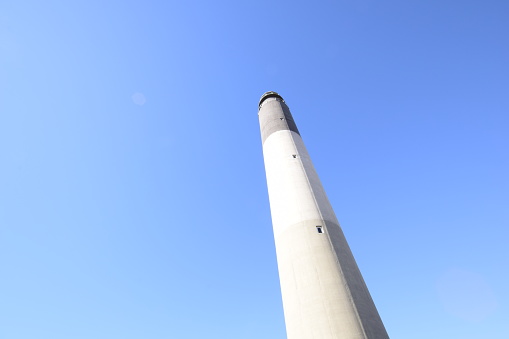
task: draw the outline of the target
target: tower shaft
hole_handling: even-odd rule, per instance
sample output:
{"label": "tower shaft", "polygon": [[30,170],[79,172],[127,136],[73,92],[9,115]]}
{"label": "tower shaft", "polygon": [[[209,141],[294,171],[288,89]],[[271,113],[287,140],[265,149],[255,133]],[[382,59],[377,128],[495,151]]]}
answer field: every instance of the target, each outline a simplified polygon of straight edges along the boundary
{"label": "tower shaft", "polygon": [[281,96],[274,92],[267,92],[262,96],[259,106],[259,117],[267,182],[274,234],[286,326],[288,339],[382,339],[389,338],[324,190],[289,109]]}

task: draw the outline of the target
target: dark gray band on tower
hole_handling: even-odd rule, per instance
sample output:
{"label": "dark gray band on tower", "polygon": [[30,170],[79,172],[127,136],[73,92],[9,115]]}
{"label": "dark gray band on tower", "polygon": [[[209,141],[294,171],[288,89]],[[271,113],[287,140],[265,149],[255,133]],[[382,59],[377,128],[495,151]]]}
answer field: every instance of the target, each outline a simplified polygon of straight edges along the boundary
{"label": "dark gray band on tower", "polygon": [[282,130],[290,130],[300,135],[294,120],[288,107],[280,95],[274,92],[266,92],[260,101],[259,112],[259,117],[262,140],[262,144],[273,133]]}

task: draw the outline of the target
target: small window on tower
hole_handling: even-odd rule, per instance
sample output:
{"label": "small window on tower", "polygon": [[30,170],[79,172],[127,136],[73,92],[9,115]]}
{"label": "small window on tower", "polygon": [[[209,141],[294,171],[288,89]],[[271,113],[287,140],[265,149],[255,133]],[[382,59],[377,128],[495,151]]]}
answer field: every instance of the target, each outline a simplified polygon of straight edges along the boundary
{"label": "small window on tower", "polygon": [[280,118],[280,120],[284,120],[284,118]]}
{"label": "small window on tower", "polygon": [[317,230],[317,232],[321,234],[322,232],[323,234],[323,231],[322,226],[316,226]]}
{"label": "small window on tower", "polygon": [[298,156],[295,154],[292,155],[294,159],[295,158]]}

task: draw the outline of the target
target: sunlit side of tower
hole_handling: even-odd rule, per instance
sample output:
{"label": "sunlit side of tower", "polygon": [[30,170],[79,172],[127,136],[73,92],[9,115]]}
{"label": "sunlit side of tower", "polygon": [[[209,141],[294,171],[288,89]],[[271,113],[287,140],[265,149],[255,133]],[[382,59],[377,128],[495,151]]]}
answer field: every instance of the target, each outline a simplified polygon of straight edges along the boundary
{"label": "sunlit side of tower", "polygon": [[332,339],[389,338],[341,229],[288,107],[282,97],[275,92],[266,92],[261,98],[259,104],[259,118],[263,147],[263,151],[281,287],[287,334],[288,339]]}

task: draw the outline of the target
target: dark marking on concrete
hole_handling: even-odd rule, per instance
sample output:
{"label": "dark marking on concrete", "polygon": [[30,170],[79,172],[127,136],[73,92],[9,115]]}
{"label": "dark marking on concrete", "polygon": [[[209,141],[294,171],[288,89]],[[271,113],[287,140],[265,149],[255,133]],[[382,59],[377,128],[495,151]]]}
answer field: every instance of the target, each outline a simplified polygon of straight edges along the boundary
{"label": "dark marking on concrete", "polygon": [[262,144],[273,133],[282,130],[290,130],[300,135],[296,124],[288,107],[284,101],[275,99],[269,100],[265,100],[262,105],[259,111],[259,116],[262,139]]}

